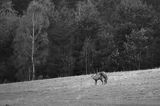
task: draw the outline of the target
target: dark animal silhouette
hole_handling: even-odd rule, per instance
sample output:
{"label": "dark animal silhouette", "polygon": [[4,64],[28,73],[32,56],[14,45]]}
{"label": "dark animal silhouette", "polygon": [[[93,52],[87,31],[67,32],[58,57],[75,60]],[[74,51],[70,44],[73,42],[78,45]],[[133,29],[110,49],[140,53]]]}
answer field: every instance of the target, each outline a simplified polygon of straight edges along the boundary
{"label": "dark animal silhouette", "polygon": [[107,84],[108,77],[106,73],[104,72],[100,72],[96,73],[96,74],[91,76],[95,81],[95,85],[97,85],[97,81],[99,80],[103,83],[101,84]]}
{"label": "dark animal silhouette", "polygon": [[103,85],[103,77],[98,73],[95,75],[90,76],[95,80],[95,85],[97,85],[97,81],[100,80],[102,83]]}
{"label": "dark animal silhouette", "polygon": [[107,84],[108,78],[107,74],[105,73],[107,72],[102,71],[104,72],[99,72],[99,73],[104,79],[104,84]]}

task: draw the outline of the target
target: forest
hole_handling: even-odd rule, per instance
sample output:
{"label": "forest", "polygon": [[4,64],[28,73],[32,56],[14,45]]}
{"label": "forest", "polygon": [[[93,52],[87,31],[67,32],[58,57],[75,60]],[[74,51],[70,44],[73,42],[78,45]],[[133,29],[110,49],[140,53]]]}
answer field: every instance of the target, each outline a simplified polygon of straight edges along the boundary
{"label": "forest", "polygon": [[156,68],[160,66],[160,7],[159,9],[160,0],[1,0],[0,3],[0,83],[4,83],[24,81],[51,78],[71,76],[88,74],[97,72],[98,71],[114,72],[121,71],[128,71],[153,68]]}

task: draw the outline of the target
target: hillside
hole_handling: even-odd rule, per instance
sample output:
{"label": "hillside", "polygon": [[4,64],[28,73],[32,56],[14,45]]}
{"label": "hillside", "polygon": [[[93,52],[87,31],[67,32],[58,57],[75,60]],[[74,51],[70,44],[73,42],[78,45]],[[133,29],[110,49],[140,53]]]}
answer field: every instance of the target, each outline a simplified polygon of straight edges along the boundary
{"label": "hillside", "polygon": [[160,69],[154,69],[150,70],[144,70],[140,71],[124,72],[108,73],[109,78],[108,83],[107,85],[101,85],[101,82],[99,81],[97,86],[94,85],[94,81],[91,79],[90,75],[86,75],[70,77],[50,79],[45,80],[41,80],[26,82],[21,82],[17,83],[7,84],[0,85],[0,106],[6,106],[7,103],[10,106],[107,106],[114,106],[118,105],[119,106],[146,106],[146,105],[150,106],[154,105],[155,106],[159,104],[160,104]]}

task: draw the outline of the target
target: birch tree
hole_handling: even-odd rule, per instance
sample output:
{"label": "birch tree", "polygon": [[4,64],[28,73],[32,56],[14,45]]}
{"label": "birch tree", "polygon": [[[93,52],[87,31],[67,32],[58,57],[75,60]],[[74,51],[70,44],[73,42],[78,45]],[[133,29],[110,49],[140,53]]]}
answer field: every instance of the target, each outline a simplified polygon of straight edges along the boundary
{"label": "birch tree", "polygon": [[[46,29],[47,29],[49,25],[49,21],[47,13],[49,12],[49,8],[48,4],[51,2],[49,0],[47,5],[47,2],[43,2],[42,0],[38,0],[38,1],[35,0],[31,2],[27,10],[27,11],[26,15],[23,16],[20,22],[19,28],[17,30],[17,35],[15,39],[15,51],[19,56],[19,58],[24,58],[26,64],[28,64],[24,66],[27,66],[28,70],[32,69],[32,80],[36,79],[35,78],[36,68],[35,70],[36,65],[39,65],[46,61],[46,58],[48,54],[48,50],[47,47],[48,43],[48,39]],[[29,73],[30,75],[30,72]]]}

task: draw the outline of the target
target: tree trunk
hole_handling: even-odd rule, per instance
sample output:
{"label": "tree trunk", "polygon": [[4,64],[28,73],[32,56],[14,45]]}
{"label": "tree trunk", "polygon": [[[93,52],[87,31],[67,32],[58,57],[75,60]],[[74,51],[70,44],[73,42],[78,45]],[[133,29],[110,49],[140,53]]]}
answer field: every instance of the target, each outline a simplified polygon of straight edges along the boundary
{"label": "tree trunk", "polygon": [[141,64],[141,53],[140,51],[139,57],[138,68],[138,70],[140,70]]}
{"label": "tree trunk", "polygon": [[88,69],[87,71],[88,67],[87,61],[88,63],[87,57],[88,59],[87,54],[87,47],[86,50],[86,75],[87,73]]}
{"label": "tree trunk", "polygon": [[32,80],[36,79],[35,78],[35,68],[34,57],[34,53],[35,39],[35,31],[34,26],[35,28],[34,16],[34,12],[33,14],[32,21],[33,25],[32,34],[32,53],[31,57],[32,63],[32,72],[33,70],[32,76]]}
{"label": "tree trunk", "polygon": [[30,82],[31,78],[31,75],[30,66],[28,69],[28,79]]}

